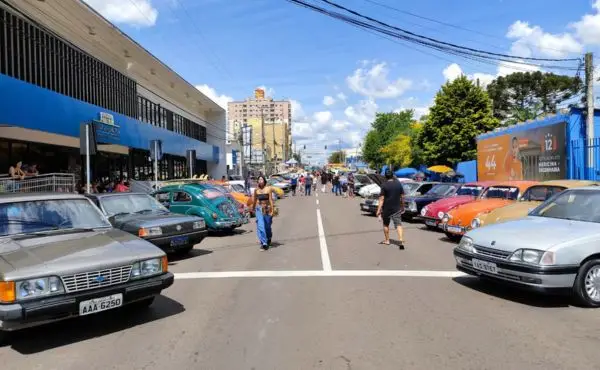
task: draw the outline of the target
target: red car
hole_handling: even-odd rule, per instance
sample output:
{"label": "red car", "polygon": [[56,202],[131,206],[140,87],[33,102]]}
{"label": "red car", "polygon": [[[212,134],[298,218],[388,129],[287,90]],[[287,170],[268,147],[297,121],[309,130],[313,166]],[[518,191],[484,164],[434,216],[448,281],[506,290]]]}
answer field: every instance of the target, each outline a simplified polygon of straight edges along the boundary
{"label": "red car", "polygon": [[422,209],[419,218],[423,220],[428,229],[437,229],[444,214],[454,207],[471,202],[479,198],[486,188],[498,182],[496,181],[482,181],[480,182],[472,182],[462,185],[460,189],[456,192],[454,196],[444,198],[429,204]]}

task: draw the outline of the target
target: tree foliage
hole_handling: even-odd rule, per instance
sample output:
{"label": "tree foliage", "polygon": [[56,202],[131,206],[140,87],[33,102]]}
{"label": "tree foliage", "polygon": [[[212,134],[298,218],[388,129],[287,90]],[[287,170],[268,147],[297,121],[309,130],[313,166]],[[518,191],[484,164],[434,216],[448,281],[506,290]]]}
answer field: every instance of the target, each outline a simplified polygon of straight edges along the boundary
{"label": "tree foliage", "polygon": [[499,121],[493,116],[492,103],[486,92],[474,84],[464,75],[452,81],[446,83],[436,95],[434,103],[418,137],[417,144],[423,151],[422,155],[425,162],[430,165],[440,164],[452,165],[456,162],[475,159],[476,155],[476,136],[482,133],[490,131],[499,126]]}
{"label": "tree foliage", "polygon": [[382,154],[383,154],[388,162],[394,165],[401,167],[407,167],[411,165],[413,161],[412,156],[412,147],[411,143],[412,139],[409,135],[399,134],[389,143],[381,149]]}
{"label": "tree foliage", "polygon": [[342,163],[344,160],[344,155],[343,151],[336,151],[332,153],[331,153],[328,159],[328,162],[331,163]]}
{"label": "tree foliage", "polygon": [[377,113],[375,120],[371,125],[371,129],[366,135],[362,150],[363,159],[368,162],[371,167],[376,168],[381,166],[387,163],[386,155],[381,150],[396,138],[399,134],[410,135],[412,129],[413,115],[413,110],[405,110],[400,112],[381,113]]}
{"label": "tree foliage", "polygon": [[506,124],[512,124],[527,119],[534,119],[544,114],[555,113],[557,105],[575,96],[583,90],[583,84],[579,77],[564,76],[551,73],[538,72],[518,72],[497,78],[488,85],[487,92],[493,103],[494,116]]}

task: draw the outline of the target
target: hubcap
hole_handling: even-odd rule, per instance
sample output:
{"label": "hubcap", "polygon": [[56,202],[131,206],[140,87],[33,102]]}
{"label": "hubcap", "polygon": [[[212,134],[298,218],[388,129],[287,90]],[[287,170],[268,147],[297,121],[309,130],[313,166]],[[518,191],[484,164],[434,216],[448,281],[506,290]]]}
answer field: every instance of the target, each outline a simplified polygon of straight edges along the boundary
{"label": "hubcap", "polygon": [[596,302],[600,302],[600,266],[595,266],[588,271],[585,277],[585,289],[587,294],[589,298]]}

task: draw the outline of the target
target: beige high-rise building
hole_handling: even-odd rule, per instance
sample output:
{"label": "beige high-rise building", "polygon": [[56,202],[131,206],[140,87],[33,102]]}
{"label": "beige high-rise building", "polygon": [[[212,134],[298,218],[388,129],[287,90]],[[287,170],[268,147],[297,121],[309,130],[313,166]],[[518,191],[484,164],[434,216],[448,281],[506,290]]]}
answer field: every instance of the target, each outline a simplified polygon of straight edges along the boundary
{"label": "beige high-rise building", "polygon": [[287,161],[290,157],[291,149],[291,123],[292,119],[291,110],[291,103],[288,101],[277,101],[270,97],[266,96],[264,89],[256,89],[254,96],[243,101],[228,103],[227,137],[228,143],[236,142],[240,134],[241,127],[245,124],[252,127],[252,148],[255,150],[260,150],[262,146],[262,128],[264,123],[265,150],[267,160],[273,162]]}

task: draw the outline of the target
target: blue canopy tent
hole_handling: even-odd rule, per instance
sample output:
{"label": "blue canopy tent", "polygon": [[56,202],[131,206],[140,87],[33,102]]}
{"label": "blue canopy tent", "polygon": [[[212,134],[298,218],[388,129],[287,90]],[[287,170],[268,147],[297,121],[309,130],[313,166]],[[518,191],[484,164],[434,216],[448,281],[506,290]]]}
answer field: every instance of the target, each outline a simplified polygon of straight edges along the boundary
{"label": "blue canopy tent", "polygon": [[394,172],[394,175],[397,177],[408,178],[412,176],[418,172],[416,169],[412,168],[403,168]]}

